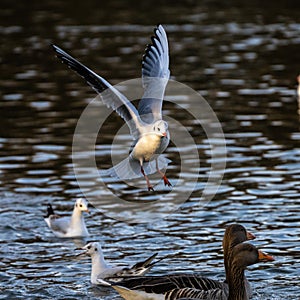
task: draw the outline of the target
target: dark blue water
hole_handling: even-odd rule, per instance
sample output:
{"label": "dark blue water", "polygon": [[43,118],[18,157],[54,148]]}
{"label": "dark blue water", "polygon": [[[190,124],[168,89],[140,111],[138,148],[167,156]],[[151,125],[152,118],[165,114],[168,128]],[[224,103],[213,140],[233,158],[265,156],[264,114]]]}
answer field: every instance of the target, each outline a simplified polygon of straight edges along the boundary
{"label": "dark blue water", "polygon": [[[76,256],[75,248],[84,244],[86,240],[64,240],[53,237],[43,220],[46,203],[51,202],[57,209],[68,213],[72,208],[74,199],[84,192],[98,197],[104,210],[92,209],[86,220],[91,236],[88,240],[101,240],[106,257],[113,262],[132,263],[155,252],[166,258],[153,269],[152,274],[163,274],[173,272],[199,271],[208,276],[224,279],[221,242],[225,226],[233,222],[242,223],[257,236],[254,244],[276,257],[276,262],[251,266],[247,274],[254,288],[254,299],[300,299],[299,197],[300,183],[300,145],[299,116],[297,112],[296,77],[299,71],[300,43],[299,3],[295,1],[261,4],[255,1],[244,6],[235,0],[225,5],[210,0],[198,5],[195,1],[185,1],[177,5],[169,0],[157,5],[149,3],[113,1],[101,4],[97,1],[87,1],[74,4],[51,2],[11,3],[5,0],[1,5],[1,28],[0,167],[1,226],[0,231],[1,299],[121,299],[108,288],[92,287],[89,282],[90,261]],[[225,174],[214,198],[203,206],[202,194],[211,162],[209,139],[186,111],[180,110],[172,101],[186,101],[186,110],[192,109],[189,99],[178,96],[165,103],[164,114],[188,128],[197,146],[200,159],[199,178],[195,191],[177,207],[158,206],[159,218],[154,221],[150,212],[127,210],[118,218],[111,218],[107,211],[118,211],[118,204],[106,203],[107,190],[100,187],[85,172],[83,190],[79,186],[74,173],[72,157],[73,134],[79,117],[88,103],[94,99],[95,93],[81,80],[55,58],[48,44],[55,43],[68,50],[75,56],[114,84],[140,76],[141,57],[155,25],[160,22],[164,24],[168,34],[170,47],[170,64],[172,79],[187,85],[200,93],[211,107],[222,126],[227,148]],[[185,172],[179,182],[180,166],[177,153],[188,154],[189,148],[170,145],[165,154],[172,162],[167,171],[170,180],[177,184],[170,196],[166,190],[149,195],[144,189],[144,180],[138,188],[112,182],[109,187],[128,201],[167,199],[169,205],[183,190],[189,190],[195,171],[192,167]],[[98,164],[109,164],[109,154],[106,150],[113,139],[113,135],[123,123],[120,118],[113,116],[104,127],[96,151]],[[145,222],[127,223],[134,211]],[[116,145],[118,153],[126,155],[128,148]],[[125,130],[123,141],[130,146],[130,137]],[[225,161],[224,156],[219,155],[220,163]],[[191,159],[188,163],[193,166],[196,162]]]}

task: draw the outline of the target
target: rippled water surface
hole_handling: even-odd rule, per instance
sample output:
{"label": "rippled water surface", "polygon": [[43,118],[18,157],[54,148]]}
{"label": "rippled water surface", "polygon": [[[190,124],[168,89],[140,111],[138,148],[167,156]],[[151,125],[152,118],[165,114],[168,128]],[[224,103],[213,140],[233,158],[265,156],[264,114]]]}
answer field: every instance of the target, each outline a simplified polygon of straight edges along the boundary
{"label": "rippled water surface", "polygon": [[[247,275],[254,288],[254,299],[300,299],[300,216],[300,145],[299,116],[297,112],[296,77],[299,73],[300,43],[299,2],[295,1],[270,3],[260,6],[260,2],[254,1],[246,6],[237,1],[221,5],[214,1],[206,1],[198,5],[196,1],[184,1],[179,4],[167,0],[158,5],[145,2],[111,1],[104,3],[88,1],[72,4],[55,1],[40,3],[34,1],[13,3],[4,0],[0,11],[1,59],[0,173],[1,221],[0,233],[1,299],[120,299],[118,295],[108,288],[92,287],[89,281],[90,263],[89,258],[79,257],[74,249],[85,244],[85,239],[58,239],[47,229],[43,219],[46,203],[51,202],[58,211],[69,212],[75,199],[83,194],[99,201],[85,220],[92,236],[88,240],[100,240],[107,258],[113,262],[132,263],[155,252],[166,258],[153,268],[152,274],[194,271],[219,279],[224,279],[221,244],[225,226],[233,222],[241,223],[258,236],[253,243],[276,257],[275,263],[261,264],[250,267]],[[162,21],[168,34],[170,50],[170,64],[172,79],[185,84],[200,93],[211,107],[222,126],[227,149],[226,158],[220,154],[213,158],[210,145],[220,145],[221,136],[214,136],[213,142],[187,111],[192,110],[202,112],[202,125],[210,121],[200,105],[195,107],[185,95],[167,95],[163,114],[169,119],[172,141],[165,154],[172,161],[166,173],[174,186],[172,193],[158,184],[155,193],[146,193],[144,179],[138,180],[138,188],[117,182],[106,183],[112,192],[137,206],[126,209],[106,199],[111,192],[83,167],[79,176],[81,191],[75,176],[72,158],[72,140],[78,119],[86,106],[96,97],[94,91],[56,59],[49,45],[54,43],[62,47],[114,84],[140,76],[140,61],[154,26]],[[101,130],[101,135],[95,149],[97,165],[108,168],[110,163],[109,148],[114,136],[124,122],[112,114]],[[207,203],[202,194],[212,162],[226,163],[223,180],[213,199]],[[200,165],[192,158],[189,144],[178,146],[175,141],[179,128],[172,120],[177,121],[190,133],[200,158]],[[115,145],[115,153],[126,156],[131,142],[125,127]],[[92,118],[100,119],[106,114],[104,107],[98,106]],[[77,152],[77,159],[89,157],[90,153]],[[154,205],[155,211],[147,210],[148,205]],[[188,194],[188,199],[180,198]]]}

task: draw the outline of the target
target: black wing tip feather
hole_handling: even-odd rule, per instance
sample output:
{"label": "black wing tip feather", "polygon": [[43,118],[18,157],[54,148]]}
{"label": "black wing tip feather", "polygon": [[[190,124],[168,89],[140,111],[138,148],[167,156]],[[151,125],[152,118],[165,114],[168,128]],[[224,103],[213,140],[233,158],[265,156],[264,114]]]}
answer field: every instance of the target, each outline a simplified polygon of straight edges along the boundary
{"label": "black wing tip feather", "polygon": [[160,39],[157,34],[161,27],[164,31],[163,25],[159,23],[159,25],[158,23],[154,29],[154,35],[151,36],[151,43],[147,44],[145,49],[144,54],[142,58],[142,64],[145,64],[146,62],[146,57],[148,57],[148,53],[152,51],[152,49],[150,48],[155,47],[157,50],[156,42],[161,43]]}
{"label": "black wing tip feather", "polygon": [[55,214],[51,204],[49,202],[47,205],[47,215],[43,217],[45,218],[49,218],[48,217]]}
{"label": "black wing tip feather", "polygon": [[[109,95],[118,103],[112,105],[106,100],[103,102],[117,112],[126,122],[132,119],[134,117],[130,114],[135,114],[135,111],[133,111],[133,107],[129,107],[128,100],[121,99],[122,97],[127,98],[119,95],[122,93],[117,93],[113,87],[104,79],[86,66],[77,60],[69,54],[57,46],[52,43],[52,49],[55,51],[56,55],[61,62],[67,65],[70,69],[74,71],[86,81],[88,85],[90,85],[96,92],[100,94],[104,91],[108,90],[110,94],[105,96],[103,97],[108,100]],[[126,109],[123,109],[125,105]]]}
{"label": "black wing tip feather", "polygon": [[55,50],[60,47],[56,46],[53,42],[52,44],[51,42],[50,47],[51,48],[54,50]]}
{"label": "black wing tip feather", "polygon": [[72,60],[77,62],[72,56],[59,47],[54,44],[51,44],[51,46],[55,53],[57,58],[58,58],[64,63],[69,64],[71,61]]}
{"label": "black wing tip feather", "polygon": [[167,34],[165,32],[165,30],[162,24],[158,24],[154,29],[154,37],[155,37],[159,40],[157,33],[159,31],[161,33]]}
{"label": "black wing tip feather", "polygon": [[157,252],[153,254],[148,258],[150,259],[151,258],[155,258],[158,254],[158,252]]}
{"label": "black wing tip feather", "polygon": [[156,262],[152,263],[152,262],[156,257],[158,254],[158,252],[157,252],[152,255],[145,261],[147,267],[148,265],[149,267],[154,265],[155,263]]}
{"label": "black wing tip feather", "polygon": [[55,52],[57,57],[61,62],[65,64],[83,78],[84,78],[87,83],[97,92],[100,93],[107,89],[108,88],[104,82],[92,71],[87,67],[73,57],[69,54],[59,47],[53,44],[51,44],[52,48]]}
{"label": "black wing tip feather", "polygon": [[67,53],[62,49],[54,44],[51,44],[51,48],[53,49],[55,53],[57,58],[60,60],[62,61],[60,62],[67,64],[71,69],[70,63],[70,59],[68,58],[69,54]]}
{"label": "black wing tip feather", "polygon": [[62,49],[55,45],[56,44],[51,43],[50,46],[51,49],[55,52],[55,56],[60,59],[61,57],[60,56],[62,55],[59,55],[59,50],[60,50]]}
{"label": "black wing tip feather", "polygon": [[54,52],[55,52],[57,57],[61,59],[64,55],[66,52],[62,49],[54,44],[50,44],[50,46]]}
{"label": "black wing tip feather", "polygon": [[147,44],[142,58],[142,64],[144,64],[147,57],[148,57],[148,53],[152,51],[151,47],[155,47],[155,40],[158,40],[158,35],[157,37],[156,32],[158,28],[155,28],[154,30],[154,34],[156,35],[152,36],[151,37],[151,43]]}
{"label": "black wing tip feather", "polygon": [[152,263],[153,259],[159,254],[157,253],[155,253],[149,257],[145,260],[141,262],[136,263],[133,267],[133,268],[146,267],[151,267],[157,262]]}
{"label": "black wing tip feather", "polygon": [[164,28],[162,27],[164,26],[160,23],[158,23],[154,29],[154,32],[156,35],[156,31],[159,30],[160,27]]}

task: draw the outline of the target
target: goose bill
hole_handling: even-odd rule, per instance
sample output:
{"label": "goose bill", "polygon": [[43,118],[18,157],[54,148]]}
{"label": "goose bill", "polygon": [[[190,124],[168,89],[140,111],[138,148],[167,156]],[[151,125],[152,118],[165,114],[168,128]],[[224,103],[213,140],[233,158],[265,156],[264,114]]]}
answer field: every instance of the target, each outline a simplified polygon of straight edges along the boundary
{"label": "goose bill", "polygon": [[247,240],[252,240],[256,238],[256,236],[250,232],[248,231],[246,232],[247,238]]}
{"label": "goose bill", "polygon": [[273,261],[275,260],[274,257],[268,254],[261,251],[258,251],[259,255],[259,261],[265,262],[268,261]]}

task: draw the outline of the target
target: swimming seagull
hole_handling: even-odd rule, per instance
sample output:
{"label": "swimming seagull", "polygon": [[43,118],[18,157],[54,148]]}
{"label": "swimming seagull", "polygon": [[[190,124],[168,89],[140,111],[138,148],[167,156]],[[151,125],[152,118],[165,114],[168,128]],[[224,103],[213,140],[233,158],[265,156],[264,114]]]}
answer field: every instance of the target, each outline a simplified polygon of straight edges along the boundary
{"label": "swimming seagull", "polygon": [[109,278],[110,281],[115,282],[121,281],[125,277],[130,277],[141,276],[148,272],[158,261],[152,262],[158,253],[154,254],[145,260],[137,263],[132,266],[112,266],[108,264],[105,260],[100,243],[98,242],[90,242],[82,248],[77,248],[77,250],[84,250],[84,252],[78,255],[85,254],[90,255],[92,260],[91,281],[92,284],[109,285],[105,282],[100,280]]}
{"label": "swimming seagull", "polygon": [[143,175],[147,183],[148,191],[153,190],[147,175],[157,172],[160,174],[166,186],[171,186],[170,182],[162,171],[168,164],[169,160],[159,155],[164,152],[169,143],[170,137],[168,129],[168,124],[162,118],[162,105],[165,89],[170,76],[169,65],[169,55],[167,35],[162,25],[158,25],[154,30],[154,35],[151,39],[152,43],[147,46],[142,61],[142,80],[144,91],[143,97],[140,101],[137,109],[130,101],[106,80],[82,64],[60,48],[52,44],[52,46],[58,58],[85,79],[94,90],[101,95],[103,102],[109,107],[116,111],[126,122],[129,127],[134,140],[129,156],[118,164],[105,172],[101,175],[109,175],[123,180],[137,178]]}
{"label": "swimming seagull", "polygon": [[55,214],[53,210],[52,205],[49,203],[47,207],[47,214],[44,219],[48,226],[57,237],[67,238],[70,237],[80,237],[89,236],[88,230],[87,230],[82,212],[89,212],[88,207],[88,202],[83,198],[78,198],[75,203],[73,211],[71,217],[62,217]]}

